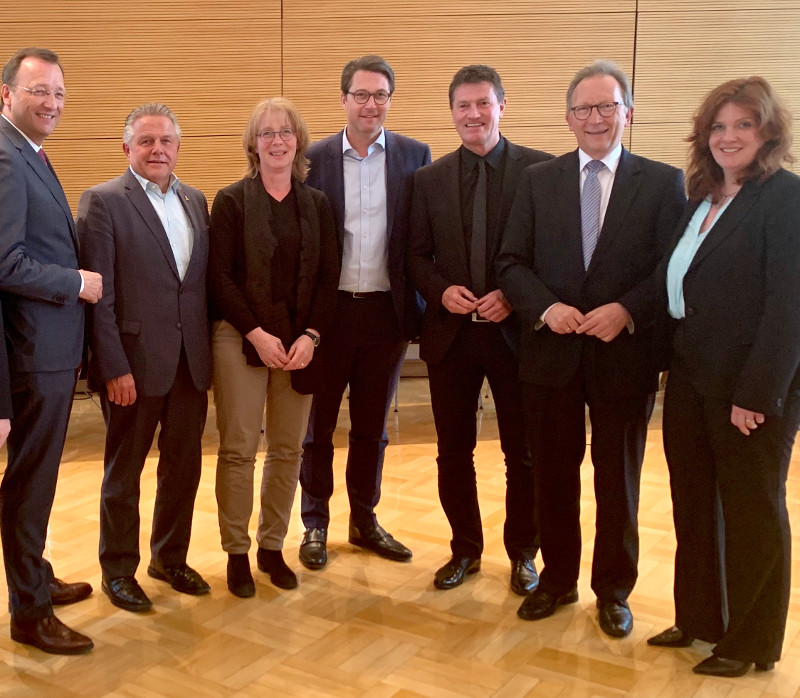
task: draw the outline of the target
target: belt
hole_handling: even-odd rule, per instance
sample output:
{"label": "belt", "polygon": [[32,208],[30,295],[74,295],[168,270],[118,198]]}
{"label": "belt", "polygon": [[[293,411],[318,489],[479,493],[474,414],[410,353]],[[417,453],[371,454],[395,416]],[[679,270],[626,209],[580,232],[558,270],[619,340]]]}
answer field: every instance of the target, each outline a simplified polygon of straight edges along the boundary
{"label": "belt", "polygon": [[372,299],[381,298],[391,293],[390,291],[357,292],[353,292],[340,290],[338,292],[341,297],[357,299]]}

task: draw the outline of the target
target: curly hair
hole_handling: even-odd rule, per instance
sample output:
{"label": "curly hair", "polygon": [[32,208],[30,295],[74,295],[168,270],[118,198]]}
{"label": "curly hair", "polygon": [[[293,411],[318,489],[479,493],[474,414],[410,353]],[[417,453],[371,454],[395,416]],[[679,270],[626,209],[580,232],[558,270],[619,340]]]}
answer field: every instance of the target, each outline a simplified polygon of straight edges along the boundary
{"label": "curly hair", "polygon": [[695,114],[693,130],[686,140],[691,145],[686,177],[688,197],[693,200],[701,200],[710,195],[715,202],[721,198],[724,181],[724,172],[714,159],[709,144],[711,130],[720,110],[727,104],[732,103],[752,113],[763,144],[753,161],[739,174],[739,184],[751,180],[764,181],[780,169],[783,162],[790,163],[795,160],[790,153],[792,139],[791,130],[791,116],[767,80],[757,75],[728,81],[711,90],[707,95]]}

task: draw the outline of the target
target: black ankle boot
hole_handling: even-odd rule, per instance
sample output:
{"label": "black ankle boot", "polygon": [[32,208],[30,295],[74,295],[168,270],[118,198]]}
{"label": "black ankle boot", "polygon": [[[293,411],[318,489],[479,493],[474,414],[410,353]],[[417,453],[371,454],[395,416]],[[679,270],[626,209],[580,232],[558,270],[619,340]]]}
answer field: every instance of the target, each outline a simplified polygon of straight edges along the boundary
{"label": "black ankle boot", "polygon": [[281,550],[269,550],[259,547],[257,554],[257,563],[259,570],[269,575],[272,583],[276,586],[283,589],[295,589],[298,585],[297,578],[293,571],[287,566],[283,558]]}
{"label": "black ankle boot", "polygon": [[236,596],[244,598],[255,596],[255,587],[254,580],[251,573],[248,556],[245,552],[244,554],[229,554],[227,566],[227,585],[230,591]]}

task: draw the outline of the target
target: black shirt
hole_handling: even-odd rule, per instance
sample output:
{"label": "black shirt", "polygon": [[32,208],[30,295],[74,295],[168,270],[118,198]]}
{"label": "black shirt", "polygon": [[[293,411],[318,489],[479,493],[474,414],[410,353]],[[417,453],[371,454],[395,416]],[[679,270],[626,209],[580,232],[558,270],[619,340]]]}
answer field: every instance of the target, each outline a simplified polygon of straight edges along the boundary
{"label": "black shirt", "polygon": [[[505,158],[506,154],[506,140],[502,135],[496,146],[483,157],[486,164],[487,182],[487,237],[486,284],[487,292],[496,289],[494,266],[494,251],[491,241],[496,241],[501,231],[498,230]],[[478,161],[482,157],[462,145],[459,149],[460,161],[460,175],[459,179],[460,193],[461,215],[465,243],[468,259],[470,254],[472,230],[473,204],[478,177]]]}
{"label": "black shirt", "polygon": [[297,287],[298,283],[301,242],[301,232],[299,222],[299,211],[293,187],[280,202],[268,194],[272,213],[271,229],[278,242],[270,267],[271,278],[270,283],[273,303],[285,302],[290,320],[294,326],[296,315]]}

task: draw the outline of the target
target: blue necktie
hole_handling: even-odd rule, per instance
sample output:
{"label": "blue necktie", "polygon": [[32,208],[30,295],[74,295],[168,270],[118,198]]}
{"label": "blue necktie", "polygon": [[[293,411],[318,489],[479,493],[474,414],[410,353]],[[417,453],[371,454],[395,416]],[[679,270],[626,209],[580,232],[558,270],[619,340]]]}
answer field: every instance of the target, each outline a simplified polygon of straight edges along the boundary
{"label": "blue necktie", "polygon": [[591,160],[585,167],[587,174],[583,187],[581,198],[581,223],[583,256],[585,269],[588,269],[591,259],[596,247],[600,232],[600,217],[601,189],[597,174],[606,166],[599,160]]}

